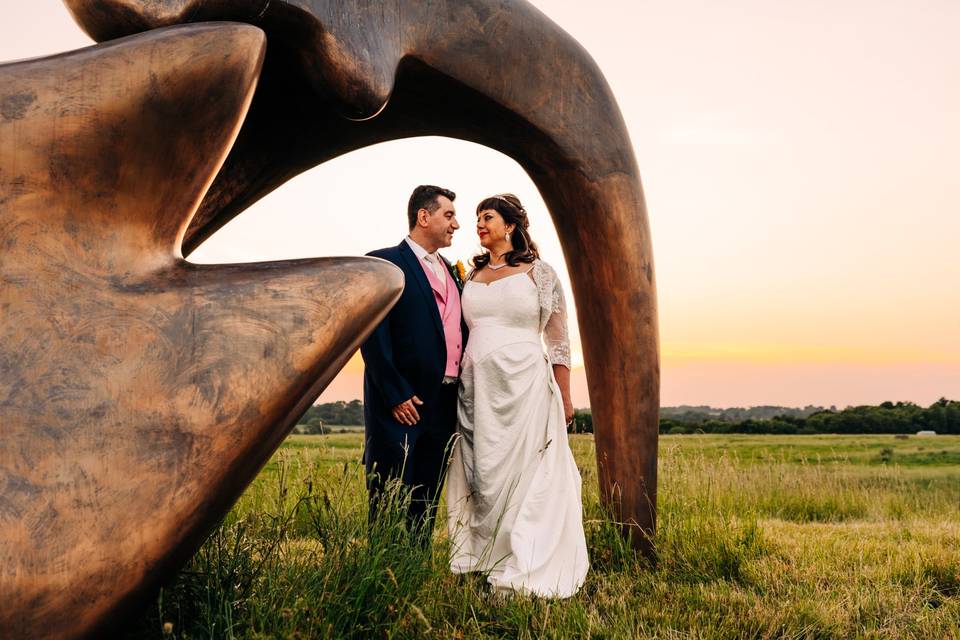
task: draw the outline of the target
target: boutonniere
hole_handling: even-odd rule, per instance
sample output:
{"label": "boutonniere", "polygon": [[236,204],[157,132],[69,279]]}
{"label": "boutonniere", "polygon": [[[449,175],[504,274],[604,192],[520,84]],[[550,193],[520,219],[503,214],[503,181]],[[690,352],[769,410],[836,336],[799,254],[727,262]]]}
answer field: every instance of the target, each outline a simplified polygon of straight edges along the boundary
{"label": "boutonniere", "polygon": [[458,260],[455,265],[447,263],[448,269],[458,288],[458,290],[462,290],[464,285],[464,281],[466,273],[465,268],[462,262]]}

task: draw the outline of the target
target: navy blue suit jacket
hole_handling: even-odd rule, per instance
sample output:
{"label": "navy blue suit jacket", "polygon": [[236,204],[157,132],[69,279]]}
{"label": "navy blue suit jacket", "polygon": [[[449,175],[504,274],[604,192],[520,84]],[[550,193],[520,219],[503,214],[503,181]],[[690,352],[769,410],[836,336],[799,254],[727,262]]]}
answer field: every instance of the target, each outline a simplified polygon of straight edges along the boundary
{"label": "navy blue suit jacket", "polygon": [[[391,448],[428,430],[453,433],[456,423],[456,414],[444,415],[451,411],[437,411],[437,401],[445,371],[447,353],[442,323],[434,295],[422,265],[405,240],[397,246],[373,251],[367,254],[390,261],[404,272],[405,286],[400,299],[360,348],[365,365],[364,382],[364,411],[368,458],[371,452],[377,458],[377,450],[384,445]],[[422,420],[413,427],[403,425],[394,420],[390,409],[415,395],[425,403],[417,408]],[[461,317],[462,345],[466,346],[467,328]]]}

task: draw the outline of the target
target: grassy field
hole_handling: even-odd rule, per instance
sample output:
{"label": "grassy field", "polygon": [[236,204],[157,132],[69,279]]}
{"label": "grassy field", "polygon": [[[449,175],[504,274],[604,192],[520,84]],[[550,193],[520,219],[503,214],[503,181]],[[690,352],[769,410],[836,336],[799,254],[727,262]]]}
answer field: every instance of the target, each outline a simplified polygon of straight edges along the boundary
{"label": "grassy field", "polygon": [[574,435],[572,442],[584,481],[585,520],[593,571],[577,597],[563,601],[491,597],[481,576],[453,576],[445,569],[446,535],[438,528],[432,551],[419,551],[402,538],[399,516],[368,533],[360,460],[361,434],[291,437],[192,561],[129,632],[131,638],[766,638],[960,638],[960,437],[826,436],[662,436],[660,454],[658,563],[655,567],[634,556],[621,542],[599,507],[592,437]]}

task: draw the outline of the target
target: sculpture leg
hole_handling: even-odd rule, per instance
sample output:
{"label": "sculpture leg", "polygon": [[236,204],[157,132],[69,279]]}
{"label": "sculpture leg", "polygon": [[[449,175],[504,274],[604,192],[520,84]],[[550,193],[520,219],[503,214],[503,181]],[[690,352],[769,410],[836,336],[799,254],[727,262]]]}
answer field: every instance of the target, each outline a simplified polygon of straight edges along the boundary
{"label": "sculpture leg", "polygon": [[0,635],[19,638],[78,637],[104,632],[183,564],[249,483],[302,414],[400,294],[403,275],[387,262],[367,258],[321,259],[245,265],[195,266],[180,258],[180,243],[191,217],[230,149],[257,83],[265,41],[259,28],[236,24],[207,24],[166,29],[55,57],[0,66],[0,336]]}

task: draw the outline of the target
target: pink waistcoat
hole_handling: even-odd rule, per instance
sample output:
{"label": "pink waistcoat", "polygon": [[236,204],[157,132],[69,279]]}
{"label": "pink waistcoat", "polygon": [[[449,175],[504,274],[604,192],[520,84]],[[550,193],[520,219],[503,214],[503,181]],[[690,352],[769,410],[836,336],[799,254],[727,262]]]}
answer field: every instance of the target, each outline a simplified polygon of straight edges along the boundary
{"label": "pink waistcoat", "polygon": [[459,376],[463,344],[461,332],[461,303],[456,284],[445,265],[444,270],[445,277],[444,282],[440,281],[426,262],[420,261],[434,294],[443,326],[446,346],[447,359],[445,369],[445,375],[455,377]]}

